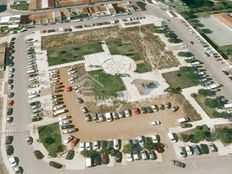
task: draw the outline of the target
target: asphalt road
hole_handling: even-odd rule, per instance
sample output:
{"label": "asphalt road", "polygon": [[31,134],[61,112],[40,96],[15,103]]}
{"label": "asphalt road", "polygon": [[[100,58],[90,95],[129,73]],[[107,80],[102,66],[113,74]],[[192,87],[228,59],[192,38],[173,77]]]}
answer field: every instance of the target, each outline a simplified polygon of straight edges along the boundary
{"label": "asphalt road", "polygon": [[[97,173],[106,174],[110,173],[113,174],[119,173],[126,174],[148,174],[152,173],[163,174],[171,174],[169,173],[178,174],[219,174],[217,173],[227,174],[231,173],[232,167],[231,163],[232,159],[231,157],[214,157],[212,158],[208,156],[196,157],[192,159],[188,159],[183,162],[187,162],[187,168],[183,169],[173,166],[170,161],[166,161],[159,164],[155,162],[150,161],[144,162],[137,162],[130,164],[127,166],[118,165],[112,168],[105,167],[105,166],[94,168],[89,169],[82,171],[58,170],[48,166],[44,161],[36,160],[33,154],[33,148],[25,143],[25,136],[28,135],[28,125],[31,121],[29,109],[27,101],[27,95],[26,54],[25,50],[26,48],[24,40],[25,36],[31,32],[35,30],[41,29],[56,28],[63,26],[67,27],[75,24],[71,23],[65,23],[61,24],[49,26],[40,26],[36,28],[24,33],[20,33],[17,38],[15,48],[16,51],[15,56],[15,68],[16,68],[14,88],[15,94],[14,117],[15,119],[11,126],[8,126],[7,134],[14,134],[14,140],[13,144],[15,148],[15,156],[19,157],[19,165],[23,167],[26,174],[88,174],[99,174]],[[148,6],[148,12],[141,12],[141,13],[152,14],[158,14],[158,16],[166,18],[167,16],[165,12],[152,6]],[[81,22],[82,24],[95,22],[100,21],[106,21],[110,19],[114,20],[122,17],[105,17]],[[177,34],[184,35],[180,37],[184,40],[187,39],[188,41],[189,36],[184,34],[180,27],[177,26]],[[194,54],[198,55],[202,60],[206,61],[205,58],[200,57],[201,52],[193,49]],[[172,25],[178,25],[174,21]],[[213,75],[216,79],[219,75]],[[140,16],[140,12],[135,14]],[[209,71],[211,74],[211,69],[209,67]],[[214,74],[218,71],[212,72]]]}

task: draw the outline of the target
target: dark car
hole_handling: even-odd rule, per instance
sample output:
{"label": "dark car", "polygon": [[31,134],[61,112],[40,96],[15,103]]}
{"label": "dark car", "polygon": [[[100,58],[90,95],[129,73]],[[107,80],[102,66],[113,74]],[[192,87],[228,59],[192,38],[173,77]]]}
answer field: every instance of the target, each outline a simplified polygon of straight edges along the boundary
{"label": "dark car", "polygon": [[34,154],[37,159],[42,159],[44,157],[43,153],[38,150],[36,150],[35,149]]}
{"label": "dark car", "polygon": [[74,150],[69,150],[66,156],[66,160],[72,160],[74,158],[75,152]]}
{"label": "dark car", "polygon": [[32,122],[38,121],[42,120],[42,117],[34,117],[33,119],[32,117]]}
{"label": "dark car", "polygon": [[102,163],[101,155],[100,154],[96,154],[92,159],[93,161],[93,165],[95,166],[103,164]]}
{"label": "dark car", "polygon": [[153,109],[149,106],[147,108],[146,106],[147,113],[153,113]]}
{"label": "dark car", "polygon": [[14,152],[14,147],[11,145],[7,145],[6,147],[6,151],[7,155],[12,155]]}
{"label": "dark car", "polygon": [[55,168],[59,169],[63,167],[63,165],[59,163],[54,161],[50,161],[49,164],[49,166],[51,166]]}
{"label": "dark car", "polygon": [[9,98],[13,98],[14,97],[14,93],[13,92],[9,92],[8,95]]}
{"label": "dark car", "polygon": [[192,145],[192,146],[194,153],[194,154],[201,155],[202,153],[198,145]]}
{"label": "dark car", "polygon": [[203,154],[208,154],[209,152],[209,147],[205,144],[200,144],[200,147]]}
{"label": "dark car", "polygon": [[147,111],[146,107],[141,107],[141,110],[140,110],[142,114],[147,113]]}
{"label": "dark car", "polygon": [[192,127],[192,124],[188,123],[184,123],[180,124],[180,127],[183,128],[187,128]]}
{"label": "dark car", "polygon": [[172,161],[174,165],[179,167],[184,168],[186,167],[186,164],[176,160],[172,160]]}
{"label": "dark car", "polygon": [[122,161],[122,153],[119,151],[117,151],[116,155],[115,153],[116,162],[121,163]]}
{"label": "dark car", "polygon": [[12,115],[13,111],[13,108],[7,108],[7,115]]}
{"label": "dark car", "polygon": [[13,136],[6,136],[6,139],[5,144],[9,145],[10,144],[13,142]]}
{"label": "dark car", "polygon": [[62,129],[74,128],[75,126],[71,124],[69,125],[65,125],[61,126],[61,130]]}

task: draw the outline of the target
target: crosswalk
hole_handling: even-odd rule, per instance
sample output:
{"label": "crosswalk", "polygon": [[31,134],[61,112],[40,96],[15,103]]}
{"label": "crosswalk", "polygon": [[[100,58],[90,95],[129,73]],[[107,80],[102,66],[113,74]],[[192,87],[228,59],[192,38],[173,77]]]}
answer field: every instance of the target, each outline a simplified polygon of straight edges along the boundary
{"label": "crosswalk", "polygon": [[18,134],[29,134],[29,129],[30,129],[29,125],[25,125],[25,126],[16,127],[16,126],[7,127],[5,131],[1,132],[3,131],[0,132],[2,134],[8,135],[12,135],[15,134],[13,135]]}

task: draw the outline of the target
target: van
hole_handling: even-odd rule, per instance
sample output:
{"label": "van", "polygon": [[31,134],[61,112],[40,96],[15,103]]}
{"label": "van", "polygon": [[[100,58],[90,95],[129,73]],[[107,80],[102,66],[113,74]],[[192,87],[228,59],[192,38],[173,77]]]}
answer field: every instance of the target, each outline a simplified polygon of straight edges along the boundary
{"label": "van", "polygon": [[173,133],[169,132],[168,135],[168,137],[171,143],[173,143],[177,142],[176,138],[175,138]]}
{"label": "van", "polygon": [[105,114],[106,120],[106,121],[110,121],[109,122],[113,120],[112,117],[112,113],[109,112]]}
{"label": "van", "polygon": [[57,116],[57,115],[65,113],[65,109],[60,109],[53,112],[54,117],[55,116]]}
{"label": "van", "polygon": [[86,167],[92,167],[92,159],[90,158],[86,158]]}
{"label": "van", "polygon": [[178,124],[179,123],[184,123],[189,121],[190,119],[187,117],[183,117],[179,119],[177,119]]}

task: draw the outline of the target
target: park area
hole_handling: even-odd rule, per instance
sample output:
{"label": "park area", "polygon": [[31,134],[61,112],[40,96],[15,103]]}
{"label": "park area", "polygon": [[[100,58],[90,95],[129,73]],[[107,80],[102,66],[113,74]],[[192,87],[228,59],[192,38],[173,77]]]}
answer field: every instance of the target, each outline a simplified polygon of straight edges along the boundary
{"label": "park area", "polygon": [[118,92],[122,91],[126,89],[124,85],[120,76],[121,75],[116,75],[114,76],[107,74],[103,71],[102,70],[98,70],[96,71],[92,71],[88,73],[99,83],[95,83],[94,88],[95,97],[96,96],[115,96],[117,93]]}
{"label": "park area", "polygon": [[195,75],[193,71],[191,68],[187,67],[181,67],[180,70],[166,73],[163,74],[163,76],[166,80],[170,86],[170,87],[175,89],[178,88],[186,88],[198,85],[199,83],[196,73]]}
{"label": "park area", "polygon": [[42,143],[47,150],[50,156],[56,156],[56,154],[63,151],[63,147],[61,138],[60,129],[58,123],[54,123],[45,126],[39,127],[39,131],[40,142],[42,142]]}
{"label": "park area", "polygon": [[[174,67],[179,65],[179,63],[175,56],[172,53],[165,50],[165,44],[160,40],[158,36],[155,36],[148,26],[144,26],[126,28],[122,29],[117,27],[108,27],[99,29],[95,29],[86,31],[80,31],[71,33],[67,33],[58,35],[46,36],[42,37],[42,49],[48,50],[49,65],[52,65],[75,61],[78,60],[82,60],[82,56],[85,54],[89,54],[96,53],[101,51],[100,44],[95,44],[105,40],[112,54],[117,54],[126,55],[130,57],[135,61],[139,60],[143,60],[145,64],[149,64],[152,68],[156,69],[160,69]],[[68,45],[79,45],[79,50],[72,50],[76,47],[65,47]],[[84,50],[90,50],[86,47],[91,43],[96,43],[92,45],[90,51],[81,51]],[[61,52],[63,48],[67,51],[60,58],[59,56]],[[72,57],[67,58],[67,54]]]}
{"label": "park area", "polygon": [[75,44],[68,46],[61,47],[55,48],[49,48],[47,51],[49,66],[61,64],[71,62],[82,60],[84,55],[96,53],[101,52],[103,51],[101,45],[101,43],[97,41],[93,41],[93,42],[84,43],[80,44]]}

